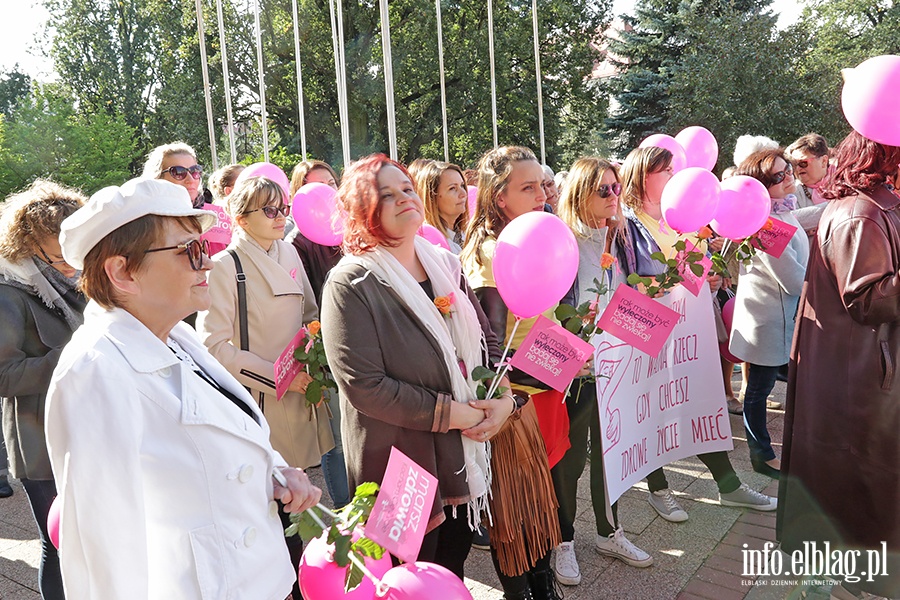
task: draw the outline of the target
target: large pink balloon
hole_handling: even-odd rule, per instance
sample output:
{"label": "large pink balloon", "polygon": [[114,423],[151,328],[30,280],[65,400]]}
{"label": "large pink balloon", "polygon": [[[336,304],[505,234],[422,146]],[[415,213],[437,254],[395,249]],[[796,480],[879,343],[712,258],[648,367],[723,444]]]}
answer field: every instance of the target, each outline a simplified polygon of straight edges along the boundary
{"label": "large pink balloon", "polygon": [[[346,594],[344,592],[346,569],[338,566],[332,561],[333,547],[325,542],[327,534],[323,535],[310,541],[304,550],[299,567],[298,580],[303,597],[307,600],[331,600],[341,598],[356,600],[372,600],[375,596],[376,590],[374,585],[366,576],[358,587]],[[385,553],[379,561],[368,558],[364,561],[366,566],[376,577],[381,578],[393,567],[389,554]]]}
{"label": "large pink balloon", "polygon": [[708,129],[700,126],[692,126],[684,129],[673,138],[682,146],[685,152],[687,167],[699,167],[710,170],[715,166],[718,156],[718,145],[716,139]]}
{"label": "large pink balloon", "polygon": [[438,229],[424,222],[417,232],[417,234],[433,244],[441,247],[449,251],[450,247],[445,235],[441,233]]}
{"label": "large pink balloon", "polygon": [[[722,315],[726,330],[730,340],[730,335],[732,330],[733,316],[736,302],[735,297],[731,297],[722,308]],[[732,354],[729,349],[729,339],[723,342],[719,342],[719,348],[721,356],[731,363],[742,363],[743,361]]]}
{"label": "large pink balloon", "polygon": [[468,198],[467,199],[468,210],[468,214],[469,220],[473,218],[476,212],[477,204],[477,196],[478,188],[474,186],[468,186],[467,191]]}
{"label": "large pink balloon", "polygon": [[310,240],[318,244],[326,246],[339,246],[343,239],[343,223],[337,208],[336,197],[336,191],[326,184],[316,182],[306,184],[300,188],[294,196],[291,211],[292,216],[300,232]]}
{"label": "large pink balloon", "polygon": [[60,506],[61,502],[59,496],[56,496],[50,506],[47,519],[48,537],[55,548],[59,549],[60,525]]}
{"label": "large pink balloon", "polygon": [[388,592],[382,597],[388,600],[463,600],[472,600],[472,595],[461,580],[454,574],[443,566],[425,562],[418,561],[413,563],[407,563],[391,569],[381,579],[383,584],[388,585]]}
{"label": "large pink balloon", "polygon": [[289,197],[290,189],[290,183],[288,178],[282,170],[276,165],[266,162],[254,163],[244,169],[239,175],[235,181],[235,186],[241,182],[251,177],[264,177],[277,183],[284,190],[285,203]]}
{"label": "large pink balloon", "polygon": [[771,201],[767,190],[761,182],[749,176],[733,176],[722,182],[718,208],[715,217],[710,223],[711,227],[721,236],[733,239],[739,239],[747,237],[757,232],[765,223],[769,216],[771,208]]}
{"label": "large pink balloon", "polygon": [[641,148],[656,146],[670,151],[673,155],[672,164],[673,172],[676,173],[683,169],[687,166],[687,161],[685,151],[679,142],[671,136],[663,134],[653,134],[644,139],[639,146]]}
{"label": "large pink balloon", "polygon": [[845,117],[852,127],[863,136],[879,143],[894,146],[900,146],[900,56],[892,55],[883,55],[868,59],[855,68],[842,71],[845,79],[842,94],[842,106]]}
{"label": "large pink balloon", "polygon": [[664,219],[669,226],[680,233],[693,232],[708,224],[715,215],[719,200],[720,187],[719,182],[715,175],[706,169],[698,167],[688,167],[674,175],[666,184],[662,192],[661,207]]}
{"label": "large pink balloon", "polygon": [[555,215],[543,212],[530,212],[516,218],[505,227],[499,236],[493,261],[493,273],[498,291],[511,312],[518,317],[529,318],[538,315],[557,304],[570,288],[577,273],[579,256],[576,240],[567,225]]}

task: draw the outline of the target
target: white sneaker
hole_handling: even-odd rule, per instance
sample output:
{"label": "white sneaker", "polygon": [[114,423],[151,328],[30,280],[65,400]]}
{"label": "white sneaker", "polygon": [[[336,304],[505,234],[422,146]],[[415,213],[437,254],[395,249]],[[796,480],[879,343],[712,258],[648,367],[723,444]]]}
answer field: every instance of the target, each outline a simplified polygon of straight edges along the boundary
{"label": "white sneaker", "polygon": [[668,521],[677,523],[687,521],[688,515],[675,498],[670,489],[667,488],[659,491],[649,493],[648,498],[649,503],[661,517]]}
{"label": "white sneaker", "polygon": [[741,484],[739,488],[732,492],[725,494],[720,493],[720,504],[726,506],[748,508],[760,511],[773,511],[777,509],[777,499],[763,494],[752,489],[745,484]]}
{"label": "white sneaker", "polygon": [[580,584],[581,580],[581,575],[574,548],[574,541],[563,542],[556,547],[552,564],[553,570],[559,583],[570,586],[574,586]]}
{"label": "white sneaker", "polygon": [[625,536],[623,529],[620,527],[614,533],[607,537],[602,536],[598,534],[596,538],[596,548],[598,552],[604,555],[616,558],[631,566],[642,568],[647,567],[653,564],[653,558],[646,552],[638,548],[629,540]]}

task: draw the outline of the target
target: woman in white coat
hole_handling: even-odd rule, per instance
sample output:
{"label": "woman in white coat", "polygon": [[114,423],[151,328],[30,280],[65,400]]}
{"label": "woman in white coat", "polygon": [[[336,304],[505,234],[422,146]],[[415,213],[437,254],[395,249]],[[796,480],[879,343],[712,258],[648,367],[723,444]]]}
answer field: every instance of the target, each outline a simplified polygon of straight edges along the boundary
{"label": "woman in white coat", "polygon": [[756,471],[774,478],[780,477],[780,462],[772,447],[766,421],[766,399],[774,387],[778,369],[788,362],[796,314],[809,256],[808,237],[792,212],[795,207],[793,194],[795,186],[791,164],[786,159],[782,148],[754,152],[739,165],[736,174],[754,177],[766,185],[771,199],[771,217],[798,228],[778,259],[764,252],[757,252],[747,267],[742,269],[736,299],[729,352],[747,362],[747,386],[743,393],[744,400],[743,413],[752,467]]}
{"label": "woman in white coat", "polygon": [[284,600],[295,576],[288,558],[276,498],[286,504],[285,510],[301,511],[316,503],[322,492],[311,485],[303,472],[289,467],[269,443],[269,427],[247,391],[207,352],[181,318],[210,306],[206,275],[211,265],[199,235],[216,220],[209,212],[193,209],[187,192],[179,186],[160,180],[135,180],[97,192],[86,205],[63,222],[60,238],[64,260],[83,271],[81,286],[90,300],[84,322],[62,353],[48,392],[46,428],[51,464],[61,500],[60,555],[66,597],[90,600],[132,598],[174,599],[249,598]]}

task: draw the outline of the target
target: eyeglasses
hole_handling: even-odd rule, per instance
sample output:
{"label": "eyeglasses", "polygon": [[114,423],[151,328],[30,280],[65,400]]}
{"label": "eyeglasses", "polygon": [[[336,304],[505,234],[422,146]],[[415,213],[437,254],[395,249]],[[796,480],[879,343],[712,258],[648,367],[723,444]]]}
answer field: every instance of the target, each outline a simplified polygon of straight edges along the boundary
{"label": "eyeglasses", "polygon": [[275,219],[280,214],[286,217],[290,214],[290,205],[283,205],[279,207],[269,205],[253,210],[247,211],[242,214],[248,214],[259,211],[262,211],[265,216],[270,219]]}
{"label": "eyeglasses", "polygon": [[622,187],[620,182],[617,182],[613,184],[602,184],[598,186],[597,190],[599,193],[601,198],[605,198],[611,195],[620,196]]}
{"label": "eyeglasses", "polygon": [[783,182],[787,175],[791,175],[793,172],[793,168],[789,162],[784,170],[771,174],[772,185],[777,185]]}
{"label": "eyeglasses", "polygon": [[49,265],[68,264],[65,259],[59,260],[52,260],[50,257],[41,246],[37,246],[45,262]]}
{"label": "eyeglasses", "polygon": [[210,256],[210,243],[207,239],[199,240],[195,239],[183,244],[161,248],[151,249],[145,250],[145,253],[151,253],[169,250],[184,249],[189,259],[190,265],[194,271],[198,271],[202,269],[202,259],[203,255]]}
{"label": "eyeglasses", "polygon": [[794,161],[794,165],[795,163],[798,168],[807,168],[809,164],[809,160],[801,160],[799,161]]}
{"label": "eyeglasses", "polygon": [[163,170],[160,175],[168,173],[174,180],[181,181],[190,173],[191,177],[196,180],[200,179],[203,173],[203,167],[198,164],[189,167],[177,166],[173,166]]}

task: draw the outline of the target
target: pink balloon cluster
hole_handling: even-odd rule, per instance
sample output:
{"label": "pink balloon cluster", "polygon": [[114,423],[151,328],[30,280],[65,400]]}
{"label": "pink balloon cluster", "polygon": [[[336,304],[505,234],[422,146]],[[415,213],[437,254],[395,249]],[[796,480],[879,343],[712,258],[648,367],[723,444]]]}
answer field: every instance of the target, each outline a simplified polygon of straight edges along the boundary
{"label": "pink balloon cluster", "polygon": [[49,509],[47,519],[48,537],[55,548],[59,549],[60,537],[60,523],[61,501],[59,496],[56,496],[53,500]]}
{"label": "pink balloon cluster", "polygon": [[453,573],[441,565],[418,561],[413,563],[406,563],[392,569],[381,578],[382,583],[387,587],[387,592],[377,597],[388,600],[434,600],[438,598],[442,600],[472,600],[472,595],[461,580]]}
{"label": "pink balloon cluster", "polygon": [[766,222],[771,210],[771,201],[767,190],[761,182],[754,178],[747,176],[734,176],[721,183],[721,192],[719,196],[719,206],[714,219],[709,223],[718,235],[733,239],[739,239],[747,237],[759,231]]}
{"label": "pink balloon cluster", "polygon": [[683,147],[686,157],[687,167],[698,167],[709,170],[713,170],[718,158],[718,144],[712,133],[704,127],[698,126],[692,126],[684,129],[673,138]]}
{"label": "pink balloon cluster", "polygon": [[577,273],[579,257],[577,244],[574,235],[566,224],[554,215],[542,212],[530,212],[516,218],[505,227],[499,236],[493,261],[493,273],[498,292],[511,312],[518,317],[529,318],[536,316],[557,304],[571,287]]}
{"label": "pink balloon cluster", "polygon": [[468,186],[467,191],[467,203],[468,209],[469,219],[473,218],[476,212],[477,204],[477,198],[478,188],[474,186]]}
{"label": "pink balloon cluster", "polygon": [[[298,581],[303,597],[307,600],[330,600],[338,598],[346,598],[352,600],[372,600],[376,593],[375,585],[366,577],[360,585],[348,593],[344,594],[344,585],[346,569],[338,566],[333,560],[333,546],[326,542],[327,533],[323,533],[320,537],[315,538],[308,543],[302,555],[298,573]],[[390,555],[386,553],[378,561],[367,558],[364,562],[367,567],[379,580],[393,568]],[[358,539],[359,535],[355,532],[354,539]]]}
{"label": "pink balloon cluster", "polygon": [[340,246],[343,240],[343,222],[337,207],[336,192],[332,187],[322,183],[315,182],[306,184],[299,189],[295,195],[291,207],[291,214],[300,232],[310,240],[318,244],[326,246]]}
{"label": "pink balloon cluster", "polygon": [[892,55],[883,55],[868,59],[855,68],[842,71],[845,80],[842,92],[842,109],[847,120],[853,128],[864,137],[883,144],[893,146],[900,146],[900,81],[900,56]]}
{"label": "pink balloon cluster", "polygon": [[446,236],[433,226],[424,222],[416,234],[420,236],[437,246],[439,246],[449,251],[450,247],[448,242]]}
{"label": "pink balloon cluster", "polygon": [[[726,330],[730,339],[733,323],[733,319],[736,301],[735,297],[731,297],[722,307],[722,315]],[[729,339],[723,342],[719,342],[720,355],[728,361],[732,363],[739,364],[744,362],[732,354],[729,349]]]}
{"label": "pink balloon cluster", "polygon": [[260,162],[249,165],[241,172],[235,181],[235,186],[247,179],[253,177],[264,177],[273,181],[279,185],[284,192],[284,201],[287,203],[289,197],[290,183],[288,178],[282,170],[276,165],[266,162]]}
{"label": "pink balloon cluster", "polygon": [[693,232],[708,224],[716,214],[719,204],[720,185],[715,175],[706,169],[699,167],[689,167],[677,173],[668,181],[663,190],[661,200],[661,208],[664,219],[669,227],[680,233]]}
{"label": "pink balloon cluster", "polygon": [[687,158],[684,149],[676,139],[668,135],[662,134],[653,134],[644,139],[639,146],[640,148],[655,147],[659,147],[670,151],[673,155],[672,164],[673,172],[677,173],[687,166]]}

